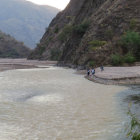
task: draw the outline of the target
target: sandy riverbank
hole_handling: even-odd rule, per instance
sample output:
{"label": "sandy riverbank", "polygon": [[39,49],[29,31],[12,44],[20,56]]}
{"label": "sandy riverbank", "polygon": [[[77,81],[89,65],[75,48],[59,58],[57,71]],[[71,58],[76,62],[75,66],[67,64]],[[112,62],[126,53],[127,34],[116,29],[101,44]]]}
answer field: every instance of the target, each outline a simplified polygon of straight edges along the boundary
{"label": "sandy riverbank", "polygon": [[[134,66],[132,67],[105,67],[103,72],[100,71],[100,68],[98,68],[97,67],[95,76],[85,76],[87,79],[98,83],[110,85],[139,85],[140,83],[140,66]],[[57,62],[55,61],[40,61],[36,60],[18,59],[0,59],[0,71],[10,70],[17,69],[25,69],[45,67],[49,66],[53,66],[57,64]],[[80,70],[75,73],[80,74],[86,75],[86,70]]]}
{"label": "sandy riverbank", "polygon": [[102,73],[98,67],[96,70],[96,74],[93,76],[86,76],[86,78],[92,81],[99,83],[106,84],[111,85],[109,84],[120,85],[139,85],[140,83],[140,66],[134,66],[132,67],[105,67],[103,72]]}
{"label": "sandy riverbank", "polygon": [[24,69],[37,68],[51,66],[56,65],[57,62],[55,61],[41,61],[35,60],[19,59],[0,59],[0,71],[10,70],[17,69]]}

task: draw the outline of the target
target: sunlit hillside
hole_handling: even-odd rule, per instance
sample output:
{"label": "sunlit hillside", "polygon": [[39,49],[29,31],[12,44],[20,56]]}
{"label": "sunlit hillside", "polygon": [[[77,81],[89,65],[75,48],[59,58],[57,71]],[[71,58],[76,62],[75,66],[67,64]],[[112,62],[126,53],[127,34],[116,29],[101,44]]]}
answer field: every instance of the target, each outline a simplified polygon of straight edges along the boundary
{"label": "sunlit hillside", "polygon": [[0,3],[0,30],[13,36],[17,39],[17,40],[22,41],[28,46],[32,48],[36,46],[34,45],[39,41],[41,36],[42,36],[45,31],[45,29],[49,24],[52,19],[59,11],[58,9],[48,6],[42,6],[36,5],[32,3],[22,0],[1,0]]}

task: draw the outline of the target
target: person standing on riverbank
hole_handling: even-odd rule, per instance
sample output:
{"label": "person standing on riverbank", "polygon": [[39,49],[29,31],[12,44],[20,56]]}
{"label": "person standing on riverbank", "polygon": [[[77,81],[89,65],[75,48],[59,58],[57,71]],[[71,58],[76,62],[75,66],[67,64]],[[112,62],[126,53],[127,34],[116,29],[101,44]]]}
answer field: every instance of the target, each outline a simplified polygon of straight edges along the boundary
{"label": "person standing on riverbank", "polygon": [[101,72],[104,71],[104,68],[102,64],[100,67]]}
{"label": "person standing on riverbank", "polygon": [[91,70],[87,69],[87,76],[90,76],[90,71]]}
{"label": "person standing on riverbank", "polygon": [[95,72],[95,71],[94,67],[91,71],[92,76],[94,76]]}

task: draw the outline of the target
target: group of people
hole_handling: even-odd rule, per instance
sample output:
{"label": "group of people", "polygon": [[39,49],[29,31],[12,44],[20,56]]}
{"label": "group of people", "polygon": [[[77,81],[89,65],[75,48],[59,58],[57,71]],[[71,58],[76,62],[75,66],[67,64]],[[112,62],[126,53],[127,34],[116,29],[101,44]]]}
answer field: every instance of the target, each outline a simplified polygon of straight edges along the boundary
{"label": "group of people", "polygon": [[89,69],[87,70],[87,74],[88,76],[96,74],[95,73],[95,69],[93,68],[94,69]]}
{"label": "group of people", "polygon": [[[89,75],[94,76],[95,74],[95,69],[93,67],[92,69],[88,69],[87,72],[87,76],[91,76]],[[101,73],[103,70],[104,72],[104,67],[102,66],[100,66]]]}

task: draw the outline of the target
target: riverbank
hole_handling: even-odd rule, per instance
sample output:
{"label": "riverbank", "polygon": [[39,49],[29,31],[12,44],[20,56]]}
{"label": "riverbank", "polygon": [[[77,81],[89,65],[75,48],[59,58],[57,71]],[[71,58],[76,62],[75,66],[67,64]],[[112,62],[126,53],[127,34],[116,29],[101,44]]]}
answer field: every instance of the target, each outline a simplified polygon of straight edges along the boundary
{"label": "riverbank", "polygon": [[[100,68],[96,68],[96,72],[94,76],[84,76],[89,80],[98,83],[108,85],[140,85],[140,66],[135,66],[131,67],[104,67],[104,71],[101,72]],[[36,60],[18,59],[0,59],[0,71],[3,71],[17,69],[23,69],[40,68],[45,68],[49,66],[55,66],[57,63],[57,61],[40,61]],[[84,75],[86,74],[86,70],[78,70],[77,72],[76,70],[76,74],[80,74]]]}
{"label": "riverbank", "polygon": [[103,84],[110,85],[140,85],[140,66],[134,66],[132,67],[104,67],[104,71],[101,71],[99,67],[98,69],[97,67],[95,75],[93,76],[85,76],[88,80]]}
{"label": "riverbank", "polygon": [[0,71],[3,71],[17,69],[26,69],[37,68],[41,68],[39,67],[44,68],[42,67],[46,68],[48,66],[52,66],[56,65],[57,62],[55,61],[41,61],[35,60],[19,59],[0,59]]}

